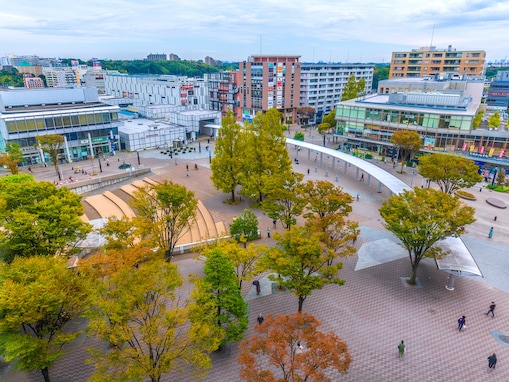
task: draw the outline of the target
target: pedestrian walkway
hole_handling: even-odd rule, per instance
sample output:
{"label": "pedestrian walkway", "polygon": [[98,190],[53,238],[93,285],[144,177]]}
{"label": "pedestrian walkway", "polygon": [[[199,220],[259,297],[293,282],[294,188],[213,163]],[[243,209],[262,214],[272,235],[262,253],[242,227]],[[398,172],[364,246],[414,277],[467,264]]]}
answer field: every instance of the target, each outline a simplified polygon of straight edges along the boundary
{"label": "pedestrian walkway", "polygon": [[[501,338],[509,329],[509,304],[504,303],[509,298],[508,257],[509,217],[506,211],[495,210],[485,202],[485,198],[494,195],[491,191],[473,188],[469,191],[479,197],[477,201],[464,201],[476,208],[476,222],[469,226],[463,238],[485,275],[485,279],[464,277],[457,278],[454,292],[445,290],[448,274],[437,270],[433,260],[425,260],[419,267],[418,276],[423,288],[410,287],[401,282],[401,278],[410,275],[410,262],[404,252],[398,251],[397,240],[383,226],[378,210],[382,202],[389,196],[387,191],[378,192],[374,184],[370,185],[349,176],[340,176],[337,182],[333,173],[326,176],[325,167],[314,166],[301,157],[299,164],[294,163],[294,170],[303,173],[306,180],[324,179],[340,186],[353,195],[360,194],[360,201],[354,201],[350,218],[359,222],[361,233],[356,243],[360,254],[343,259],[343,268],[338,275],[347,281],[344,286],[329,285],[304,300],[304,311],[314,315],[322,322],[322,331],[333,331],[347,342],[352,358],[352,363],[348,374],[337,379],[343,381],[426,381],[485,381],[489,378],[498,381],[509,380],[509,349]],[[179,158],[177,165],[157,152],[147,151],[140,154],[142,164],[152,168],[153,173],[184,185],[194,191],[217,221],[230,222],[246,208],[251,208],[250,202],[245,200],[235,206],[223,203],[229,196],[215,190],[210,181],[209,158],[206,152],[200,157]],[[250,326],[246,336],[252,335],[258,314],[290,314],[296,312],[298,301],[294,294],[275,291],[265,274],[260,279],[261,293],[257,296],[254,284],[245,283],[242,292],[249,304],[249,316]],[[91,366],[83,363],[87,356],[84,348],[93,344],[93,339],[83,339],[82,346],[71,349],[50,371],[52,377],[61,381],[84,381],[83,377],[92,371]],[[213,366],[204,380],[210,382],[239,381],[238,350],[236,344],[230,344],[226,351],[212,354]],[[203,260],[185,256],[174,259],[185,274],[202,274]],[[409,185],[421,186],[421,176],[416,173],[399,174],[389,166],[379,162],[377,166],[389,171]],[[0,377],[1,381],[41,381],[40,373],[27,374],[10,372]],[[259,220],[259,226],[263,233],[267,226],[274,232],[284,232],[279,225],[273,230],[272,221],[258,210],[254,210]],[[487,375],[486,357],[495,352],[499,360],[496,370]],[[164,377],[163,381],[189,380],[189,374],[172,374]],[[467,316],[467,329],[461,333],[457,329],[457,318],[463,315]],[[491,301],[497,301],[496,318],[492,318],[485,315]],[[405,357],[400,361],[397,346],[403,339],[406,345]],[[199,177],[195,170],[191,170],[188,178],[185,174],[185,164],[195,164],[199,166]],[[274,246],[274,241],[263,235],[259,242]],[[509,203],[509,196],[496,193],[496,197]],[[488,239],[488,229],[495,226],[493,239]],[[393,258],[381,262],[376,253]],[[322,142],[317,135],[313,142]],[[127,160],[136,160],[131,153]],[[497,220],[492,219],[496,212]]]}

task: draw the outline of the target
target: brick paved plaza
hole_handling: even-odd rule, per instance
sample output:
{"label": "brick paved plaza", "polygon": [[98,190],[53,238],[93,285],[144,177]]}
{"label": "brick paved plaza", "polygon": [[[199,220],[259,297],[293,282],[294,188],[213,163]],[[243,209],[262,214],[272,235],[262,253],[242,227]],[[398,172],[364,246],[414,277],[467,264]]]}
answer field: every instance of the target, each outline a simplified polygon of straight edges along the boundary
{"label": "brick paved plaza", "polygon": [[[445,290],[448,274],[438,270],[433,260],[425,260],[419,267],[418,276],[423,288],[405,286],[400,278],[410,274],[410,263],[407,257],[355,271],[358,255],[345,259],[339,276],[347,281],[344,286],[330,285],[308,297],[304,304],[304,310],[322,320],[322,331],[333,331],[347,342],[352,358],[349,374],[336,380],[343,381],[509,381],[509,277],[509,212],[488,205],[484,199],[495,196],[509,204],[509,195],[501,195],[475,186],[471,191],[478,199],[467,203],[476,208],[476,222],[470,226],[463,238],[485,277],[457,277],[454,291]],[[142,166],[152,168],[151,176],[168,179],[185,185],[196,193],[216,220],[229,224],[234,217],[250,206],[246,200],[235,206],[222,203],[228,196],[216,191],[211,184],[208,153],[204,151],[178,159],[177,164],[157,151],[140,152]],[[377,194],[377,186],[354,180],[353,170],[350,175],[340,175],[338,184],[353,195],[360,192],[360,200],[353,203],[353,211],[350,218],[359,222],[361,233],[356,243],[357,248],[383,239],[396,240],[382,226],[378,212],[381,202],[388,197],[387,189]],[[262,294],[257,297],[249,285],[242,291],[249,303],[250,327],[245,336],[250,336],[258,314],[294,313],[297,309],[297,298],[289,293],[272,294],[268,279],[262,279]],[[87,356],[85,347],[97,344],[92,339],[81,336],[49,372],[54,381],[85,381],[94,367],[83,363]],[[212,382],[238,381],[237,344],[231,344],[225,351],[212,355],[213,366],[204,380]],[[302,159],[298,165],[294,163],[295,171],[305,174],[305,179],[327,179],[335,184],[335,173],[325,178],[325,166],[319,167],[316,172],[312,164]],[[201,274],[202,262],[190,255],[174,258],[182,274]],[[0,376],[0,381],[42,381],[42,375],[38,372],[27,374],[9,370]],[[422,177],[397,174],[390,165],[385,165],[387,170],[409,184],[421,187]],[[54,180],[54,168],[34,168],[34,175],[39,179]],[[498,355],[497,369],[488,374],[487,357],[494,352]],[[256,210],[262,233],[267,225],[272,228],[272,221]],[[407,345],[406,353],[402,361],[398,357],[397,345],[403,339]],[[165,377],[164,381],[189,381],[188,375],[177,374]],[[457,329],[457,318],[465,314],[467,329],[461,333]],[[491,301],[496,301],[495,318],[485,316]],[[185,163],[198,164],[199,170],[191,170],[186,178]],[[135,163],[136,154],[120,154],[126,162]],[[69,177],[71,165],[63,165],[64,179]],[[488,230],[493,225],[495,233],[492,239],[488,239]],[[105,173],[117,171],[115,165],[103,169]],[[267,244],[273,243],[264,236],[260,241]]]}

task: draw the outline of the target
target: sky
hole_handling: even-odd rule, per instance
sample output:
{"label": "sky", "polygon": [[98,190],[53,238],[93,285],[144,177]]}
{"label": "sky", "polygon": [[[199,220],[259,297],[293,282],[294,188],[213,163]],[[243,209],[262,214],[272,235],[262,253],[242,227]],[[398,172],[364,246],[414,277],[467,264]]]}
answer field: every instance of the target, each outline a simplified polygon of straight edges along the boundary
{"label": "sky", "polygon": [[19,56],[26,55],[54,58],[144,59],[150,53],[174,53],[182,59],[202,60],[207,56],[223,61],[243,61],[253,54],[299,55],[302,62],[390,62],[392,52],[433,45],[444,50],[450,45],[458,50],[486,50],[488,62],[502,60],[509,56],[509,0],[377,0],[259,0],[253,1],[211,0],[88,0],[82,1],[47,0],[17,2],[5,0],[0,8],[0,57],[12,54]]}

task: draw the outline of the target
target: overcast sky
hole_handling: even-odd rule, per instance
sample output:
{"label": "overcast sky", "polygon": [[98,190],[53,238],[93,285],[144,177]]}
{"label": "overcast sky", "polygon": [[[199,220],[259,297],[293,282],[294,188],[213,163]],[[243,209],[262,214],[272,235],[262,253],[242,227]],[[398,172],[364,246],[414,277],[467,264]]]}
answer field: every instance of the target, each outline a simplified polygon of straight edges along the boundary
{"label": "overcast sky", "polygon": [[198,60],[208,56],[225,61],[242,61],[252,54],[299,54],[302,62],[390,62],[391,52],[432,45],[442,50],[451,45],[458,50],[486,50],[488,62],[503,59],[509,55],[509,0],[348,0],[239,0],[191,0],[187,1],[165,0],[87,0],[83,1],[46,0],[42,1],[3,1],[0,10],[0,55],[37,55],[42,57],[120,59],[142,59],[151,53],[175,53],[182,59]]}

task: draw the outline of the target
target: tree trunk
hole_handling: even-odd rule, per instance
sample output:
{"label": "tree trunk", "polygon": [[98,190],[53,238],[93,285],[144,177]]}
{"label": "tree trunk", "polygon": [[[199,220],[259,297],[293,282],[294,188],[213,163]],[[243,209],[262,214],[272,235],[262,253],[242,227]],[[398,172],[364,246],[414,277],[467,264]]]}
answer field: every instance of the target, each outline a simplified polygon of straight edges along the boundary
{"label": "tree trunk", "polygon": [[165,252],[164,255],[164,259],[165,257],[166,262],[171,262],[172,258],[172,251],[169,247]]}
{"label": "tree trunk", "polygon": [[46,368],[42,369],[41,370],[45,382],[50,382],[49,371],[47,366]]}
{"label": "tree trunk", "polygon": [[231,200],[233,204],[235,201],[235,190],[232,190],[231,193]]}
{"label": "tree trunk", "polygon": [[325,141],[325,139],[326,137],[324,133],[323,138],[323,146],[326,146]]}
{"label": "tree trunk", "polygon": [[408,281],[407,281],[409,285],[415,285],[416,283],[416,277],[417,267],[418,263],[412,265],[412,272],[410,277]]}
{"label": "tree trunk", "polygon": [[299,296],[298,303],[298,312],[300,313],[302,312],[303,304],[303,303],[305,299],[305,297]]}

